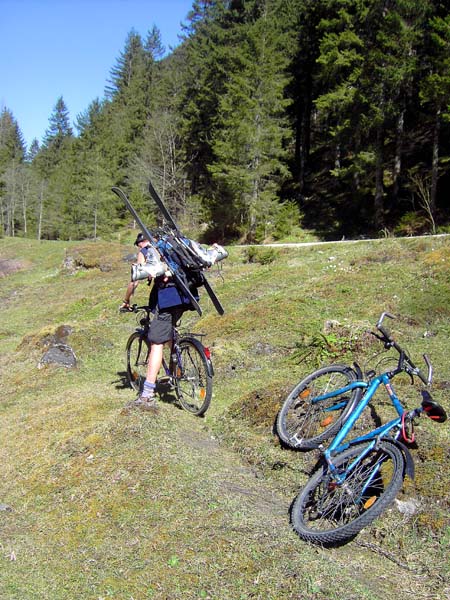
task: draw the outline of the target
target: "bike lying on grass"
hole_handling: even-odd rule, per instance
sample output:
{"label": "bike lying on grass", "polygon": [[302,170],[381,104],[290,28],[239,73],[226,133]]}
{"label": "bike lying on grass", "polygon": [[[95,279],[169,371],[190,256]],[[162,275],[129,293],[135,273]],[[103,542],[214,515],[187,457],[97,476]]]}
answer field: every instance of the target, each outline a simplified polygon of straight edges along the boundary
{"label": "bike lying on grass", "polygon": [[[315,446],[323,451],[323,458],[318,471],[314,473],[294,501],[291,512],[292,526],[302,539],[321,545],[335,545],[349,540],[378,517],[393,501],[400,490],[405,476],[414,477],[414,463],[406,444],[414,442],[414,420],[424,413],[434,421],[442,423],[447,419],[445,410],[434,400],[426,389],[422,391],[422,404],[412,410],[406,410],[394,391],[391,381],[402,372],[407,373],[413,382],[416,375],[426,386],[431,384],[433,371],[431,363],[425,354],[424,358],[428,371],[426,375],[414,365],[411,359],[383,326],[384,317],[395,318],[388,313],[382,313],[376,327],[378,332],[370,332],[382,342],[387,350],[394,348],[399,355],[396,367],[378,375],[373,372],[368,375],[366,380],[359,376],[355,379],[353,369],[348,370],[340,365],[323,369],[330,375],[334,373],[347,379],[341,387],[331,386],[318,394],[304,393],[305,401],[310,410],[310,421],[315,423],[318,413],[325,420],[330,415],[330,422],[325,424],[323,433],[318,434],[316,429],[306,426],[306,417],[302,428],[297,447],[310,449]],[[345,441],[362,413],[382,385],[385,389],[391,402],[398,414],[396,418],[358,437]],[[326,450],[321,445],[322,439],[336,429],[340,429]],[[322,375],[310,376],[312,384]],[[304,437],[307,431],[314,433],[308,438]]]}
{"label": "bike lying on grass", "polygon": [[[184,409],[197,416],[202,416],[210,405],[212,393],[213,368],[209,349],[202,344],[201,340],[205,334],[187,333],[180,334],[174,326],[172,343],[163,359],[162,367],[165,374],[157,380],[158,387],[168,384],[174,388],[177,398]],[[139,306],[133,305],[131,312],[137,313],[137,319],[139,326],[130,336],[127,342],[126,347],[127,377],[131,387],[140,393],[146,376],[148,359],[150,352],[150,344],[148,340],[148,332],[152,316],[149,306]]]}

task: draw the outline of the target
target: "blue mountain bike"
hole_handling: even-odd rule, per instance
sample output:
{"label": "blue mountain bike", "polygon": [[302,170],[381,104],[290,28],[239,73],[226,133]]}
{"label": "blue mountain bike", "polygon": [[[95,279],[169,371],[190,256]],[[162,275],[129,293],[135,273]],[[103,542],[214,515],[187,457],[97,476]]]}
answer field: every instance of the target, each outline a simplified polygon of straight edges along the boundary
{"label": "blue mountain bike", "polygon": [[[326,546],[336,545],[348,541],[373,521],[392,503],[402,486],[405,475],[414,478],[414,463],[406,444],[414,442],[414,420],[423,413],[440,424],[447,419],[446,411],[431,396],[427,390],[422,390],[421,406],[409,411],[405,409],[394,391],[391,382],[399,373],[406,372],[413,382],[416,375],[426,386],[431,384],[433,371],[431,363],[425,354],[424,358],[428,371],[426,375],[415,366],[411,359],[383,326],[384,318],[395,318],[386,312],[381,315],[376,327],[377,331],[371,333],[383,343],[386,349],[395,349],[399,355],[396,367],[378,375],[373,372],[365,379],[353,379],[340,388],[334,388],[308,399],[309,404],[319,407],[322,403],[326,408],[321,414],[329,413],[332,419],[333,409],[340,415],[344,409],[347,415],[340,423],[339,430],[327,448],[316,442],[324,454],[319,468],[311,477],[294,501],[291,512],[292,526],[303,540]],[[356,422],[382,385],[399,416],[361,436],[346,441]],[[350,402],[352,407],[349,414],[347,408]],[[356,389],[363,393],[355,394]]]}

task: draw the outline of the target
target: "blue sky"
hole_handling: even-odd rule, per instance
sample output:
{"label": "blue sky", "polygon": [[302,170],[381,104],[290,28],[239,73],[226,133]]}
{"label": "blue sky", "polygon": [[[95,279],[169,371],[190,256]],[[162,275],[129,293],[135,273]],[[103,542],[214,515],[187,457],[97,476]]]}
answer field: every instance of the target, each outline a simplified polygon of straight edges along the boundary
{"label": "blue sky", "polygon": [[155,24],[161,32],[162,42],[166,48],[178,46],[181,22],[185,22],[194,0],[0,0],[0,108],[8,108],[12,112],[28,145],[35,137],[41,142],[49,123],[49,118],[59,97],[63,96],[72,121],[96,98],[103,98],[106,84],[111,70],[124,47],[127,35],[133,28],[144,37]]}

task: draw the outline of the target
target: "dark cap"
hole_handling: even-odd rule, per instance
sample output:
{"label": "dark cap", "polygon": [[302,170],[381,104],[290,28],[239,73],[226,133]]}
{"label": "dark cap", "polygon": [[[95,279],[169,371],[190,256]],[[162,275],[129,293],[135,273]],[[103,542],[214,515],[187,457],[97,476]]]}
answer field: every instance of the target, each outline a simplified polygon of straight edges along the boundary
{"label": "dark cap", "polygon": [[148,239],[141,233],[139,233],[136,238],[134,245],[136,245],[137,246],[140,242],[145,241]]}

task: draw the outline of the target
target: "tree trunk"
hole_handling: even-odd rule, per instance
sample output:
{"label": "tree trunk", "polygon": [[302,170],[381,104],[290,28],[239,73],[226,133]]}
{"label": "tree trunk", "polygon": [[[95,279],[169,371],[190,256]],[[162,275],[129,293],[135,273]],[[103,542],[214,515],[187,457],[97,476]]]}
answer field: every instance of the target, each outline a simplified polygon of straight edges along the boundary
{"label": "tree trunk", "polygon": [[44,183],[42,180],[41,185],[39,201],[39,208],[38,225],[38,229],[37,238],[39,242],[41,240],[42,230],[43,211],[44,197]]}
{"label": "tree trunk", "polygon": [[27,198],[29,185],[26,184],[23,178],[24,174],[22,173],[21,189],[22,201],[23,226],[23,232],[26,237],[27,231]]}
{"label": "tree trunk", "polygon": [[432,158],[432,164],[430,200],[430,213],[434,217],[436,205],[437,188],[439,173],[439,147],[440,125],[440,120],[441,110],[439,107],[436,111],[433,139]]}
{"label": "tree trunk", "polygon": [[312,106],[311,91],[312,83],[310,80],[310,86],[303,96],[303,101],[299,103],[300,108],[297,115],[296,132],[295,157],[295,164],[298,165],[298,180],[300,192],[304,189],[306,172],[310,150],[311,138],[311,114]]}
{"label": "tree trunk", "polygon": [[404,135],[404,118],[405,110],[402,110],[398,116],[396,128],[396,149],[394,161],[394,167],[393,178],[394,182],[393,189],[392,201],[394,206],[398,205],[397,204],[400,184],[400,178],[402,166],[403,137]]}
{"label": "tree trunk", "polygon": [[95,204],[94,211],[94,241],[97,241],[97,204]]}
{"label": "tree trunk", "polygon": [[375,184],[374,211],[374,215],[375,227],[382,228],[384,224],[384,205],[383,198],[384,194],[383,183],[383,151],[384,135],[383,128],[380,124],[377,129],[376,152],[376,161]]}

